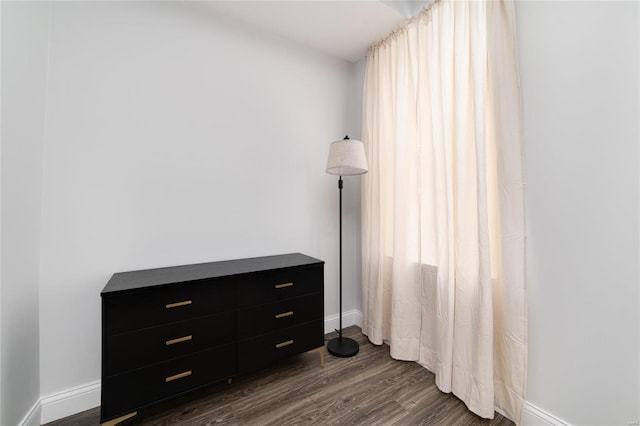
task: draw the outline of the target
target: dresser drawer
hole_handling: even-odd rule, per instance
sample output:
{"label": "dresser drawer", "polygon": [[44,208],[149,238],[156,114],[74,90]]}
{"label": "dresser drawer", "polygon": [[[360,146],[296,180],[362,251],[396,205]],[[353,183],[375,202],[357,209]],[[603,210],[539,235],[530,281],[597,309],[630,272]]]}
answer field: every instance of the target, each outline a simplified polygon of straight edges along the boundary
{"label": "dresser drawer", "polygon": [[238,297],[238,306],[252,306],[314,293],[318,293],[323,291],[323,269],[321,264],[320,266],[271,271],[258,275],[253,279],[247,280],[239,290]]}
{"label": "dresser drawer", "polygon": [[121,415],[162,399],[232,376],[236,369],[236,344],[227,344],[212,349],[145,368],[114,376],[104,379],[102,385],[102,422]]}
{"label": "dresser drawer", "polygon": [[316,293],[310,295],[294,298],[284,300],[254,307],[240,309],[238,313],[238,337],[241,339],[252,337],[279,329],[286,328],[313,320],[323,318],[323,306],[324,302],[322,293]]}
{"label": "dresser drawer", "polygon": [[142,291],[123,294],[115,294],[108,297],[103,297],[103,319],[106,334],[111,335],[184,320],[217,312],[234,309],[236,297],[236,284],[234,280],[210,280],[198,283],[186,283],[161,288],[150,291]]}
{"label": "dresser drawer", "polygon": [[248,372],[260,368],[280,359],[316,348],[324,345],[324,337],[323,332],[324,326],[322,318],[299,325],[285,329],[276,331],[254,338],[242,340],[238,342],[238,373]]}
{"label": "dresser drawer", "polygon": [[236,312],[224,312],[197,318],[132,332],[110,336],[106,338],[105,358],[103,376],[109,376],[175,358],[184,356],[226,343],[234,341],[236,337]]}

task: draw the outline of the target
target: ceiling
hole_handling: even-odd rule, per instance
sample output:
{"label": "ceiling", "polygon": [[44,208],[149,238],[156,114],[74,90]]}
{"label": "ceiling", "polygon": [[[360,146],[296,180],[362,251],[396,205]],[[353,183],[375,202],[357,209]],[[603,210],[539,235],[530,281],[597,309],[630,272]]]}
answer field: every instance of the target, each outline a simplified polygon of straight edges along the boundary
{"label": "ceiling", "polygon": [[425,5],[430,0],[410,1],[396,1],[360,0],[342,1],[338,0],[256,1],[211,1],[206,3],[208,7],[223,14],[265,30],[295,41],[315,49],[351,62],[356,62],[364,57],[370,45],[382,39]]}

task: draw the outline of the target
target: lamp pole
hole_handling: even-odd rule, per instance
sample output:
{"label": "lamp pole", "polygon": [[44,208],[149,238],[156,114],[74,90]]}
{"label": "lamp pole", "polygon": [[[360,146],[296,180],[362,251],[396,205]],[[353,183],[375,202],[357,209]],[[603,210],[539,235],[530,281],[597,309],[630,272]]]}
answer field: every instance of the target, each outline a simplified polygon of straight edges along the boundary
{"label": "lamp pole", "polygon": [[340,312],[339,321],[339,338],[342,339],[342,275],[342,199],[343,181],[341,175],[338,182],[339,192],[339,285],[340,297],[339,308]]}

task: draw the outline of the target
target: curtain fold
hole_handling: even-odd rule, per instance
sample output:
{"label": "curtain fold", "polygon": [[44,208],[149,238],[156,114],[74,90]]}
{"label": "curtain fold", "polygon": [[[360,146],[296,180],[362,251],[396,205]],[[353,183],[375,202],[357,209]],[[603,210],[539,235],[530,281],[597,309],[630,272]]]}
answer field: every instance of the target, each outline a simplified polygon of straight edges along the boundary
{"label": "curtain fold", "polygon": [[524,218],[524,196],[520,92],[515,37],[515,15],[512,1],[468,1],[438,0],[402,29],[370,49],[366,66],[363,112],[363,136],[371,172],[362,181],[363,331],[375,345],[388,341],[393,358],[418,362],[435,373],[439,389],[456,394],[472,411],[485,418],[494,418],[494,405],[504,410],[513,420],[520,421],[526,380],[527,348]]}

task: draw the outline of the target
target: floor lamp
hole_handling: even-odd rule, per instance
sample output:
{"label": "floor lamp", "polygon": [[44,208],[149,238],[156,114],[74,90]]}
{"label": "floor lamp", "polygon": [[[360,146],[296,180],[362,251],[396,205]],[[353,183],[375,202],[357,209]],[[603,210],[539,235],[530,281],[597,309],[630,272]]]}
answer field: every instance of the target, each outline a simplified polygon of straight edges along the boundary
{"label": "floor lamp", "polygon": [[348,338],[342,336],[342,195],[343,183],[342,176],[360,175],[368,172],[368,168],[363,143],[360,141],[352,140],[346,135],[343,140],[333,142],[330,146],[329,156],[327,164],[326,172],[330,174],[339,176],[338,184],[340,204],[340,225],[339,229],[340,239],[340,250],[339,254],[340,260],[339,266],[340,310],[340,316],[339,321],[340,327],[338,331],[339,337],[330,340],[327,346],[329,353],[338,357],[350,357],[356,355],[359,350],[359,345],[355,340]]}

